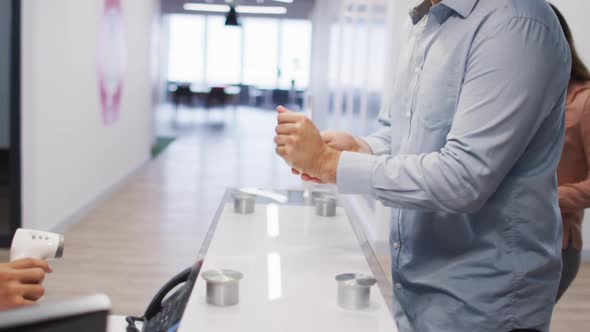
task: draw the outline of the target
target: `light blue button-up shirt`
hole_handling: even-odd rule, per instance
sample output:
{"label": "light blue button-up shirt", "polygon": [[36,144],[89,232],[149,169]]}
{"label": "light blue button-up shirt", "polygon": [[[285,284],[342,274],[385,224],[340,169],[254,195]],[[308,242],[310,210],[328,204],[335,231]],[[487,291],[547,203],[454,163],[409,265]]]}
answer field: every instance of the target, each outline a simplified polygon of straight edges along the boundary
{"label": "light blue button-up shirt", "polygon": [[382,118],[384,128],[365,139],[375,155],[344,152],[338,162],[337,181],[341,193],[370,194],[393,209],[390,234],[396,320],[400,331],[498,332],[524,328],[548,331],[561,269],[561,220],[557,198],[556,170],[564,137],[564,103],[571,65],[570,51],[556,18],[545,0],[446,0],[431,8],[428,0],[413,11],[408,22],[410,33],[402,51],[393,91]]}

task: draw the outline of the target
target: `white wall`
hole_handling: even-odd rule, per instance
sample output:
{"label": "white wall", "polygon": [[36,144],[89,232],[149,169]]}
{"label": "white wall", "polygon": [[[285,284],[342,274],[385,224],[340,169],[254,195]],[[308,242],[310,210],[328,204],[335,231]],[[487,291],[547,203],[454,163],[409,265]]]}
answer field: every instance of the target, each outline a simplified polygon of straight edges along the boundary
{"label": "white wall", "polygon": [[[588,13],[590,13],[590,1],[586,0],[552,0],[551,2],[561,11],[568,23],[572,31],[574,39],[574,42],[579,53],[586,65],[590,66],[590,34],[588,33],[590,30],[590,22],[588,19]],[[583,228],[584,246],[584,250],[586,253],[586,258],[590,260],[590,210],[587,210]]]}
{"label": "white wall", "polygon": [[4,149],[9,147],[10,129],[10,71],[11,49],[11,1],[0,1],[0,148]]}
{"label": "white wall", "polygon": [[97,47],[99,35],[99,22],[105,1],[97,0],[23,0],[22,45],[22,133],[23,193],[23,226],[49,230],[70,218],[148,159],[151,139],[152,103],[151,63],[153,14],[158,3],[154,0],[122,0],[128,57],[120,119],[114,124],[105,128],[102,123],[97,76]]}
{"label": "white wall", "polygon": [[569,24],[573,34],[576,46],[581,56],[587,65],[590,65],[590,35],[588,32],[590,28],[590,24],[588,21],[588,13],[590,13],[590,1],[586,0],[551,0],[550,2],[554,4],[562,13],[565,17]]}

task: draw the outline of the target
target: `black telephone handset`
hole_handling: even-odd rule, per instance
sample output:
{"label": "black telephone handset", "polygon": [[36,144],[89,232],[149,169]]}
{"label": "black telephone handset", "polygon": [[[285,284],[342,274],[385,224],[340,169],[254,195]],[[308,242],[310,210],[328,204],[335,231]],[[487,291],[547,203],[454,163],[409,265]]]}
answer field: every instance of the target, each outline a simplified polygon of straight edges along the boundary
{"label": "black telephone handset", "polygon": [[162,304],[171,291],[181,284],[187,282],[193,268],[192,267],[184,270],[178,274],[169,281],[159,290],[150,303],[147,308],[143,317],[135,317],[131,316],[126,319],[128,324],[127,331],[130,332],[139,332],[135,325],[135,321],[146,321],[151,319],[163,310]]}
{"label": "black telephone handset", "polygon": [[174,277],[169,281],[159,290],[150,303],[147,308],[144,315],[145,319],[149,320],[162,310],[162,303],[168,294],[175,288],[179,285],[188,281],[192,268],[188,268]]}

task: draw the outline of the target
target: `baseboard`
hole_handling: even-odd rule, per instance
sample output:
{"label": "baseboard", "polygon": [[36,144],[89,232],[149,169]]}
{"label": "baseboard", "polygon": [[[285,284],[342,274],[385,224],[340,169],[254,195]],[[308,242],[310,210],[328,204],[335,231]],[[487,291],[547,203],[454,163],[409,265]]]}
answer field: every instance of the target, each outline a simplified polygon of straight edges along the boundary
{"label": "baseboard", "polygon": [[590,249],[584,249],[586,250],[582,250],[582,260],[586,262],[589,262],[590,264]]}
{"label": "baseboard", "polygon": [[94,209],[107,199],[110,196],[120,189],[121,187],[127,183],[129,179],[139,171],[148,165],[151,160],[152,159],[148,158],[135,167],[120,179],[116,181],[105,190],[94,198],[63,221],[52,227],[51,231],[57,233],[64,234],[67,230],[81,221],[90,211]]}

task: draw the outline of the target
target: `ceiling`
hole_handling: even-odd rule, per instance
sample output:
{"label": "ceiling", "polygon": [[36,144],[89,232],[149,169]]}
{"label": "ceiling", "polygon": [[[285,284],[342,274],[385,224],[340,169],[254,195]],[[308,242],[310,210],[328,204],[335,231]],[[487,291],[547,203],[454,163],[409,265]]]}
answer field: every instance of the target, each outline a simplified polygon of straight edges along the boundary
{"label": "ceiling", "polygon": [[[287,14],[278,16],[276,15],[263,15],[239,14],[242,16],[277,17],[303,19],[308,19],[316,1],[314,0],[294,0],[292,4],[287,3],[277,2],[269,0],[236,0],[238,5],[251,6],[282,6],[287,8]],[[209,13],[183,10],[183,4],[188,3],[226,4],[225,0],[162,0],[162,10],[163,14],[177,14],[181,13],[186,14],[216,14],[214,13]]]}

